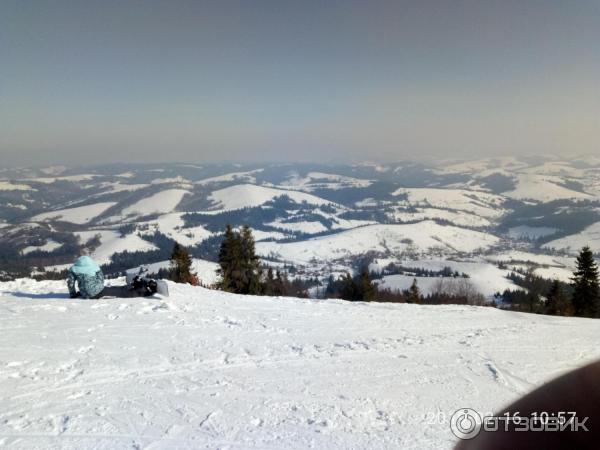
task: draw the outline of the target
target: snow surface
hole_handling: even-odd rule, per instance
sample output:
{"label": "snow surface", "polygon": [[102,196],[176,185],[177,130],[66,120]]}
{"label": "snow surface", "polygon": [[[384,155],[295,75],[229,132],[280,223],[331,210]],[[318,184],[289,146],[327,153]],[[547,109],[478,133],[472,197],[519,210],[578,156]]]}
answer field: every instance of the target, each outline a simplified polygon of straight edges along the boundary
{"label": "snow surface", "polygon": [[123,209],[122,214],[126,216],[131,215],[135,215],[142,216],[154,214],[161,214],[173,212],[184,196],[190,192],[182,189],[166,189],[143,199],[130,206]]}
{"label": "snow surface", "polygon": [[123,236],[118,232],[113,230],[89,230],[91,231],[77,232],[74,233],[79,239],[82,244],[84,244],[99,234],[101,244],[94,250],[90,256],[99,264],[106,264],[110,262],[113,254],[125,251],[133,252],[138,251],[148,251],[157,249],[157,247],[135,234],[130,234]]}
{"label": "snow surface", "polygon": [[234,172],[208,178],[195,182],[195,184],[201,185],[205,185],[213,183],[218,183],[235,181],[240,182],[255,183],[256,179],[254,175],[263,171],[265,169],[257,169],[253,170],[244,172]]}
{"label": "snow surface", "polygon": [[[192,271],[196,274],[203,285],[212,285],[218,281],[219,277],[216,271],[219,267],[217,263],[210,261],[196,258],[192,260]],[[171,267],[169,260],[157,262],[158,263],[146,264],[129,270],[126,272],[137,274],[141,272],[145,272],[149,274],[154,274],[163,269],[167,269]]]}
{"label": "snow surface", "polygon": [[30,246],[26,247],[21,251],[24,256],[28,254],[36,251],[51,252],[63,246],[63,244],[55,241],[49,238],[46,243],[42,245],[36,246]]}
{"label": "snow surface", "polygon": [[371,225],[365,226],[297,242],[286,243],[264,242],[257,244],[257,250],[260,255],[267,256],[276,256],[283,260],[302,263],[307,263],[314,259],[323,261],[327,261],[362,254],[371,251],[382,253],[390,252],[398,257],[405,252],[423,253],[434,250],[440,253],[453,254],[460,252],[472,252],[479,249],[489,248],[498,242],[498,238],[490,234],[449,226],[443,226],[431,221],[424,221],[415,224]]}
{"label": "snow surface", "polygon": [[407,188],[402,188],[393,192],[392,195],[406,195],[411,206],[431,206],[437,208],[449,209],[468,212],[480,216],[490,218],[499,218],[505,211],[502,206],[506,199],[500,196],[484,192],[460,189]]}
{"label": "snow surface", "polygon": [[177,177],[159,178],[153,179],[150,184],[154,185],[167,184],[178,184],[182,185],[187,188],[192,188],[192,182],[188,179],[181,176],[175,176]]}
{"label": "snow surface", "polygon": [[259,206],[281,196],[287,196],[295,202],[299,203],[306,202],[312,205],[321,205],[330,204],[331,202],[313,195],[301,192],[294,191],[247,184],[241,184],[232,186],[212,192],[208,198],[216,204],[214,209],[225,210],[233,210]]}
{"label": "snow surface", "polygon": [[186,222],[181,218],[185,213],[172,213],[162,215],[153,221],[142,222],[137,225],[148,228],[140,233],[147,235],[152,235],[157,231],[166,235],[176,241],[185,246],[193,246],[216,234],[199,225],[192,227],[184,228]]}
{"label": "snow surface", "polygon": [[0,191],[36,191],[30,186],[25,184],[19,183],[13,183],[9,181],[5,180],[0,180]]}
{"label": "snow surface", "polygon": [[447,209],[429,208],[414,208],[410,207],[407,209],[399,209],[387,214],[391,219],[398,222],[406,222],[428,220],[435,219],[447,221],[455,225],[460,226],[480,228],[492,226],[491,221],[479,215],[469,213],[465,211],[455,211]]}
{"label": "snow surface", "polygon": [[123,184],[119,182],[104,182],[100,184],[100,187],[104,189],[107,188],[107,190],[95,195],[96,196],[101,196],[106,194],[124,192],[130,192],[148,187],[150,184]]}
{"label": "snow surface", "polygon": [[565,250],[572,254],[578,254],[582,248],[587,245],[591,248],[593,252],[600,252],[600,222],[596,222],[579,233],[548,242],[542,246],[546,248],[560,250]]}
{"label": "snow surface", "polygon": [[102,202],[78,207],[46,212],[35,216],[30,220],[35,221],[47,221],[58,220],[81,225],[89,222],[116,204],[116,202]]}
{"label": "snow surface", "polygon": [[299,232],[309,234],[315,234],[323,232],[328,231],[328,228],[324,226],[321,222],[315,221],[284,222],[282,220],[278,220],[265,224],[267,225],[276,228],[292,232]]}
{"label": "snow surface", "polygon": [[286,449],[322,448],[335,449],[450,449],[456,443],[449,426],[449,417],[459,408],[470,407],[482,412],[494,412],[548,380],[600,357],[600,328],[595,320],[534,315],[470,306],[428,306],[240,296],[170,283],[170,298],[141,299],[69,300],[64,282],[19,280],[0,284],[0,445],[13,449],[49,448],[58,449],[171,449],[175,448]]}
{"label": "snow surface", "polygon": [[283,187],[296,190],[311,191],[319,189],[327,189],[336,190],[350,188],[362,188],[370,186],[373,182],[370,180],[360,179],[336,174],[319,172],[314,171],[308,173],[303,177],[297,173],[293,173],[285,182],[281,184]]}
{"label": "snow surface", "polygon": [[[511,271],[500,269],[496,266],[483,261],[462,261],[440,260],[418,260],[414,261],[402,261],[401,263],[404,267],[411,268],[424,268],[429,270],[438,271],[442,270],[446,267],[450,267],[453,271],[457,271],[469,275],[469,280],[476,290],[488,298],[492,298],[495,293],[502,292],[506,289],[517,290],[522,289],[505,277]],[[406,289],[405,283],[408,282],[400,278],[388,280],[386,276],[386,287],[394,288],[392,283],[396,283],[399,289]],[[430,288],[429,283],[433,283],[436,278],[424,278],[422,283],[428,283],[425,287]],[[414,277],[410,277],[410,284]],[[417,278],[419,284],[422,280]]]}
{"label": "snow surface", "polygon": [[101,176],[96,174],[81,174],[77,175],[64,176],[48,177],[39,177],[26,179],[25,181],[35,182],[47,184],[51,184],[60,181],[66,181],[75,183],[85,181],[89,181]]}
{"label": "snow surface", "polygon": [[541,202],[548,202],[561,199],[593,199],[592,195],[572,190],[560,185],[565,179],[556,176],[529,174],[519,174],[517,177],[517,185],[515,189],[503,194],[511,198],[521,200],[533,200]]}
{"label": "snow surface", "polygon": [[497,171],[500,170],[512,171],[528,167],[526,162],[519,161],[516,157],[512,157],[497,157],[466,161],[463,161],[448,165],[445,161],[440,161],[439,165],[435,170],[437,173],[480,173],[484,171],[491,170]]}

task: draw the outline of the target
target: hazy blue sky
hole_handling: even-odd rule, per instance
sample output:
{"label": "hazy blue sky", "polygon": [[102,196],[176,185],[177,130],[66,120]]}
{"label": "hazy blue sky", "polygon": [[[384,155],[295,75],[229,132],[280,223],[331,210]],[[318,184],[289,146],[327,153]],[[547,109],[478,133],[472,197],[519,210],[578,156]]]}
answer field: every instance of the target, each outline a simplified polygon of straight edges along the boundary
{"label": "hazy blue sky", "polygon": [[0,165],[58,162],[87,163],[140,160],[330,160],[373,159],[390,160],[427,155],[561,154],[600,153],[600,1],[528,0],[470,1],[351,1],[175,1],[0,1]]}

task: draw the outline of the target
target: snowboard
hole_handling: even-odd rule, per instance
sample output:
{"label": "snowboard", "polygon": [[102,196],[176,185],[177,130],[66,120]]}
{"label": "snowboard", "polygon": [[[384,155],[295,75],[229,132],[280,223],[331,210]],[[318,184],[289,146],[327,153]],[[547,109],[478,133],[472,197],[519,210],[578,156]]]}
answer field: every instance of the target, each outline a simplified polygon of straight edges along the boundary
{"label": "snowboard", "polygon": [[156,293],[161,295],[167,297],[169,296],[169,292],[168,285],[165,280],[156,280],[157,284],[157,291]]}
{"label": "snowboard", "polygon": [[[144,277],[144,274],[148,272],[146,267],[142,267],[137,273],[133,271],[126,271],[126,282],[128,286],[132,284],[134,277],[139,276]],[[157,294],[164,296],[169,296],[168,284],[163,280],[155,280],[157,284]]]}
{"label": "snowboard", "polygon": [[104,288],[104,294],[99,298],[103,299],[126,298],[142,298],[149,297],[151,298],[158,294],[164,297],[168,297],[169,293],[168,284],[163,280],[155,280],[157,285],[156,293],[152,295],[144,295],[144,290],[132,290],[129,285],[119,286],[112,286]]}

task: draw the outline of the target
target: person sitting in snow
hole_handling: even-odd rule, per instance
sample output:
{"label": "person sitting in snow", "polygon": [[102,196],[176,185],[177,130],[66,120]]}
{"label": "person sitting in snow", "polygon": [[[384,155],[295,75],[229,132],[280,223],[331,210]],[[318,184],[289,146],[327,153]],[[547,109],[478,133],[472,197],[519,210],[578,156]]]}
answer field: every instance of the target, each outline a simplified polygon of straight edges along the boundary
{"label": "person sitting in snow", "polygon": [[104,288],[104,276],[99,266],[89,256],[80,256],[75,262],[73,266],[69,269],[67,283],[71,299],[79,297],[87,299],[97,299],[102,295]]}

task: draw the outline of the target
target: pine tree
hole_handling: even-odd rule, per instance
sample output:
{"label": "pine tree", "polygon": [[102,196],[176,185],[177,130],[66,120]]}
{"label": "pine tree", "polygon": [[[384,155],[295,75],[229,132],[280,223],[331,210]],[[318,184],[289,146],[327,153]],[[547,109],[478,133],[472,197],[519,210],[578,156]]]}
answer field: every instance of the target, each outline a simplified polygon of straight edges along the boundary
{"label": "pine tree", "polygon": [[545,309],[545,313],[550,315],[569,316],[573,315],[573,306],[571,300],[564,291],[561,284],[558,280],[554,280],[548,294]]}
{"label": "pine tree", "polygon": [[255,243],[250,226],[244,225],[240,234],[241,236],[241,240],[244,288],[242,293],[253,295],[258,295],[262,293],[262,285],[261,280],[262,272],[259,259],[255,252]]}
{"label": "pine tree", "polygon": [[288,289],[289,285],[289,281],[286,273],[278,270],[277,269],[275,281],[274,290],[273,294],[280,296],[288,295],[289,293]]}
{"label": "pine tree", "polygon": [[234,231],[231,225],[227,225],[219,253],[219,269],[218,271],[221,276],[219,287],[223,290],[235,293],[257,295],[262,293],[263,283],[261,282],[262,272],[260,268],[260,262],[255,252],[255,245],[251,230],[248,226],[244,226],[241,232]]}
{"label": "pine tree", "polygon": [[234,232],[230,224],[228,224],[225,231],[224,238],[219,251],[219,273],[221,277],[219,284],[220,289],[231,292],[239,292],[241,289],[240,277],[241,271],[241,243],[238,234]]}
{"label": "pine tree", "polygon": [[354,301],[356,300],[360,300],[360,296],[358,294],[358,289],[356,284],[354,280],[348,272],[340,280],[341,287],[340,288],[340,295],[342,299]]}
{"label": "pine tree", "polygon": [[360,291],[362,300],[367,301],[371,301],[375,299],[377,292],[377,286],[373,283],[367,270],[364,270],[362,273],[360,283]]}
{"label": "pine tree", "polygon": [[421,303],[422,298],[420,290],[418,286],[416,278],[414,278],[411,286],[409,290],[408,291],[407,299],[407,303]]}
{"label": "pine tree", "polygon": [[188,283],[194,285],[198,285],[199,281],[196,275],[191,271],[192,259],[186,248],[176,242],[174,246],[170,260],[171,269],[170,270],[170,280],[180,283]]}
{"label": "pine tree", "polygon": [[540,298],[537,293],[533,291],[529,291],[526,296],[525,299],[525,311],[531,313],[538,312],[540,304]]}
{"label": "pine tree", "polygon": [[273,273],[273,269],[270,267],[268,267],[266,277],[264,282],[262,291],[264,295],[270,296],[275,295],[276,286],[275,285],[276,281]]}
{"label": "pine tree", "polygon": [[577,267],[572,278],[574,290],[572,302],[575,310],[575,315],[585,317],[598,317],[600,310],[600,284],[599,280],[598,267],[594,259],[593,254],[590,248],[586,246],[581,251],[577,259]]}

